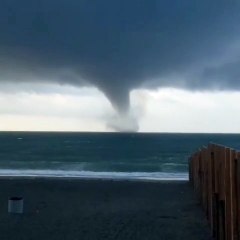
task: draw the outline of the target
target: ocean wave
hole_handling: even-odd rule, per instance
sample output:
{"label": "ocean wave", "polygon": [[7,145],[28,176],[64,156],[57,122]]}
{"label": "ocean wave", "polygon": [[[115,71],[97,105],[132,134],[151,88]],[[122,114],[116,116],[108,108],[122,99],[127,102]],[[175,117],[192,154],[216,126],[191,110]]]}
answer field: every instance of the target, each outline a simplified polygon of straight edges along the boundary
{"label": "ocean wave", "polygon": [[184,181],[189,179],[188,173],[184,172],[185,173],[180,173],[158,172],[102,172],[84,171],[50,170],[20,169],[22,170],[16,169],[0,169],[0,177],[44,177],[48,178],[49,177],[70,178],[74,178],[97,179],[102,179],[135,180],[182,180]]}

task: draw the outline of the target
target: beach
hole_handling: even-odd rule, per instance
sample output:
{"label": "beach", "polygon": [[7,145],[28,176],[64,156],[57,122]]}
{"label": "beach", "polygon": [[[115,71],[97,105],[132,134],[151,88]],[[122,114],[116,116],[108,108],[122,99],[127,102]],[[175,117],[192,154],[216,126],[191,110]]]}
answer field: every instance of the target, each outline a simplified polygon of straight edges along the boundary
{"label": "beach", "polygon": [[[5,177],[0,179],[0,240],[32,240],[49,239],[53,240],[102,239],[121,239],[125,240],[132,239],[142,239],[146,240],[159,239],[173,240],[178,239],[205,240],[211,239],[209,227],[207,221],[193,192],[190,185],[187,181],[130,181],[100,180],[61,178],[20,178],[16,177],[10,178]],[[9,214],[7,210],[8,202],[8,197],[19,196],[24,197],[24,214]]]}

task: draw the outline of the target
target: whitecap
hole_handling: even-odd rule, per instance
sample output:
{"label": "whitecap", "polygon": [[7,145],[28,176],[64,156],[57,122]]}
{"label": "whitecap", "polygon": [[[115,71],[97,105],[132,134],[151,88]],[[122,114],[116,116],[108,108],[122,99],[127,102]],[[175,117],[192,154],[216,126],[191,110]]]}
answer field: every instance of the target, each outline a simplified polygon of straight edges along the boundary
{"label": "whitecap", "polygon": [[163,180],[169,180],[167,181],[173,180],[188,181],[189,177],[187,172],[180,173],[158,172],[99,172],[87,171],[53,170],[46,170],[24,169],[18,170],[20,169],[0,169],[0,176],[5,177],[43,177],[50,178],[48,177],[71,178],[77,178],[94,179],[98,179],[133,180],[156,180],[154,181]]}

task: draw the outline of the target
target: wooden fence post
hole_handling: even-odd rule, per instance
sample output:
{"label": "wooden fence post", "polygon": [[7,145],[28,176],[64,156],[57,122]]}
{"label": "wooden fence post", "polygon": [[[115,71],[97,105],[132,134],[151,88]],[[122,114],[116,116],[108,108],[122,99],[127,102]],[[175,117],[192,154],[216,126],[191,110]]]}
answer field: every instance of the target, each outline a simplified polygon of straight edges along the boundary
{"label": "wooden fence post", "polygon": [[237,168],[236,172],[236,176],[237,180],[236,187],[237,191],[236,193],[237,209],[237,236],[239,240],[240,238],[240,201],[239,203],[240,199],[240,152],[238,152],[237,155],[236,170]]}
{"label": "wooden fence post", "polygon": [[237,204],[236,199],[237,193],[236,195],[237,187],[237,180],[236,169],[237,153],[235,150],[231,150],[230,169],[231,187],[231,219],[232,223],[231,228],[232,236],[232,240],[237,240]]}
{"label": "wooden fence post", "polygon": [[219,206],[219,239],[221,240],[225,240],[226,238],[225,214],[226,204],[226,191],[225,184],[226,178],[225,174],[226,164],[226,149],[224,146],[220,146],[222,147],[219,147],[219,159],[220,163],[219,180],[220,191],[219,194],[220,201]]}

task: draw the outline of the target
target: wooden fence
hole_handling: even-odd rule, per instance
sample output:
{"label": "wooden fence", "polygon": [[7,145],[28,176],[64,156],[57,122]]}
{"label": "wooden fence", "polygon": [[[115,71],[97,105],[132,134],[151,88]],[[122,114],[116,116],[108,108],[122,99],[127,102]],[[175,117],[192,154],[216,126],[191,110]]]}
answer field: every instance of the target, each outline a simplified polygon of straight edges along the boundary
{"label": "wooden fence", "polygon": [[240,240],[240,153],[233,149],[227,147],[214,144],[209,144],[208,147],[203,147],[189,158],[189,175],[190,181],[194,188],[194,190],[198,196],[210,224],[213,237],[218,240]]}

